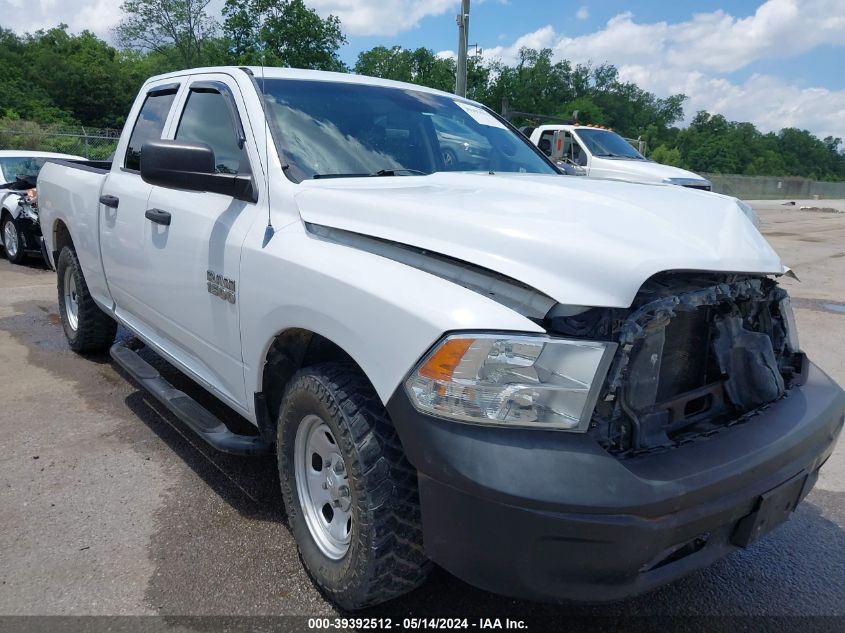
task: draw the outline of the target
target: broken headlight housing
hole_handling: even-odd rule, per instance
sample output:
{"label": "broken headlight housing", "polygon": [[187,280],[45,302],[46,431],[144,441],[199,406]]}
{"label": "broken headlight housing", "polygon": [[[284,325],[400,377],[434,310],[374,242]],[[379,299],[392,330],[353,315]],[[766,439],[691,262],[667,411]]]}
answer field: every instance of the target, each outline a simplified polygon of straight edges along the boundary
{"label": "broken headlight housing", "polygon": [[447,336],[426,355],[405,382],[405,389],[414,407],[420,412],[461,422],[512,427],[583,431],[587,429],[600,390],[617,346],[613,343],[563,339],[534,335],[490,334],[457,334]]}

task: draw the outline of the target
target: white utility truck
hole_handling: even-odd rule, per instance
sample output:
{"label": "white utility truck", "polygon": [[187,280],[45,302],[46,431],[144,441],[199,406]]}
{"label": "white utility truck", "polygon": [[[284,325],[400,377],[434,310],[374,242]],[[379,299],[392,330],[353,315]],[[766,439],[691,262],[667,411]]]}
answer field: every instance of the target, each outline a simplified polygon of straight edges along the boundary
{"label": "white utility truck", "polygon": [[[236,454],[276,453],[288,520],[307,571],[323,591],[344,608],[360,608],[398,596],[422,583],[433,562],[486,590],[535,599],[605,601],[648,590],[748,545],[782,522],[812,487],[843,426],[844,392],[801,352],[788,296],[776,280],[788,270],[734,199],[676,187],[564,177],[538,149],[496,114],[477,103],[422,87],[353,75],[294,70],[226,67],[184,71],[148,79],[132,108],[111,168],[60,161],[46,164],[38,180],[42,230],[57,274],[59,308],[69,346],[82,354],[110,348],[115,361],[211,445]],[[114,343],[118,323],[254,426],[254,434],[236,433],[148,364],[136,340]],[[473,136],[475,169],[444,157],[463,129]]]}
{"label": "white utility truck", "polygon": [[552,124],[539,126],[531,132],[530,140],[568,174],[637,182],[670,184],[708,191],[712,190],[710,181],[694,173],[677,167],[661,164],[647,159],[625,139],[612,130],[600,126]]}

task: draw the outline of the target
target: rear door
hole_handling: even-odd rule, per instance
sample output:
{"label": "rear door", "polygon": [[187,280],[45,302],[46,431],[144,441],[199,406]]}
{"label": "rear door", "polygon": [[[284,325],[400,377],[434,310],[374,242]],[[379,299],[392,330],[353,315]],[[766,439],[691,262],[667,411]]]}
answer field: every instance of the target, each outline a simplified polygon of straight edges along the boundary
{"label": "rear door", "polygon": [[[148,307],[153,326],[166,334],[170,342],[194,372],[231,404],[247,408],[240,334],[238,292],[241,249],[248,229],[260,214],[256,203],[217,193],[188,191],[155,186],[149,197],[147,207],[155,217],[168,217],[169,225],[146,219],[141,233],[148,278],[140,287],[140,298]],[[169,137],[179,141],[209,144],[214,151],[218,173],[235,173],[252,176],[255,185],[262,171],[246,116],[246,107],[237,85],[228,75],[194,75],[180,97]]]}
{"label": "rear door", "polygon": [[100,245],[102,260],[110,293],[116,305],[116,312],[142,334],[148,334],[150,315],[145,302],[144,286],[149,284],[149,264],[142,237],[146,226],[145,213],[152,186],[143,182],[140,175],[140,160],[141,148],[144,143],[162,138],[168,126],[180,86],[178,81],[168,80],[150,87],[139,108],[131,113],[127,124],[133,125],[128,143],[118,147],[113,166],[103,187],[99,209]]}

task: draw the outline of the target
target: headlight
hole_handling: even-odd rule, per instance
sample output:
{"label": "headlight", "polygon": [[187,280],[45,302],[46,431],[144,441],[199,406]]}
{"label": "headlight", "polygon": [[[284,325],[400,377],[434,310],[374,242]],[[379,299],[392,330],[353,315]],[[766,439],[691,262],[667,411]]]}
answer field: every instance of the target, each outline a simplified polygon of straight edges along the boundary
{"label": "headlight", "polygon": [[666,184],[670,184],[678,186],[710,190],[712,186],[711,181],[701,178],[695,178],[673,177],[664,179],[662,182]]}
{"label": "headlight", "polygon": [[467,423],[580,431],[587,429],[602,384],[616,349],[617,344],[553,338],[531,335],[458,334],[446,337],[423,359],[405,383],[405,389],[415,408],[420,412]]}
{"label": "headlight", "polygon": [[750,205],[736,198],[736,203],[742,211],[749,219],[753,223],[755,227],[759,228],[760,224],[760,219],[759,217]]}

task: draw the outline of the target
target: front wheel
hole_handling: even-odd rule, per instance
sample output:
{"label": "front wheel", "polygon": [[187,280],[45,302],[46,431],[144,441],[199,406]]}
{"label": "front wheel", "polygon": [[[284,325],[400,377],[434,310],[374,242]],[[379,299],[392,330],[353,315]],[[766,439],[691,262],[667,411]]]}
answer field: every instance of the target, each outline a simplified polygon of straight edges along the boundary
{"label": "front wheel", "polygon": [[7,215],[3,218],[1,230],[5,253],[8,260],[13,263],[18,264],[22,263],[25,257],[25,248],[24,241],[16,221],[11,216]]}
{"label": "front wheel", "polygon": [[306,569],[320,589],[345,610],[359,609],[389,600],[414,589],[424,581],[431,566],[422,550],[422,533],[415,471],[408,463],[389,418],[370,384],[355,368],[329,362],[299,371],[292,379],[286,391],[279,417],[277,453],[282,491],[289,522]]}
{"label": "front wheel", "polygon": [[57,260],[58,298],[60,315],[65,335],[72,350],[82,353],[89,352],[99,352],[107,350],[116,338],[117,323],[96,305],[90,293],[75,251],[70,246],[64,246]]}

